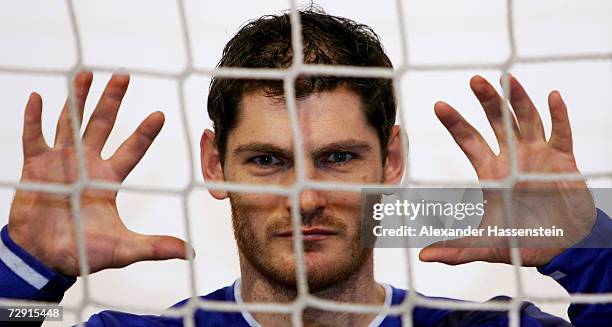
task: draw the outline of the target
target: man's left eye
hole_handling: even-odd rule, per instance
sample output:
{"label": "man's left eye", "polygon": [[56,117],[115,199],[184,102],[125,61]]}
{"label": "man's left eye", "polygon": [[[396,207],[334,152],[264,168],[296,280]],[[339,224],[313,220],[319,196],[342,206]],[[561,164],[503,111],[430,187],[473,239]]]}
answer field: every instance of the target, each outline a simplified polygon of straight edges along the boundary
{"label": "man's left eye", "polygon": [[260,155],[251,159],[251,161],[255,163],[258,166],[264,168],[268,168],[281,165],[283,162],[275,156],[273,155]]}
{"label": "man's left eye", "polygon": [[347,152],[335,152],[330,154],[326,157],[324,161],[328,163],[337,164],[342,164],[346,163],[352,159],[353,159],[353,155],[351,153]]}

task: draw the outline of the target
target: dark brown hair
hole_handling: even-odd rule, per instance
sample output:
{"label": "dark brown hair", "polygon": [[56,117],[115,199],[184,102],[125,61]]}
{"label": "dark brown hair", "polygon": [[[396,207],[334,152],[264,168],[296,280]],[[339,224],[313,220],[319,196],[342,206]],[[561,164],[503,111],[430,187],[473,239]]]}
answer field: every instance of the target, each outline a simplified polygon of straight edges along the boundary
{"label": "dark brown hair", "polygon": [[[370,27],[346,18],[329,15],[319,9],[311,8],[299,11],[302,29],[304,64],[392,67],[392,63],[385,53],[378,36]],[[291,26],[288,12],[280,15],[267,15],[249,22],[226,44],[218,67],[262,68],[290,68],[293,59],[291,43]],[[299,76],[295,82],[296,98],[303,98],[315,93],[332,90],[342,85],[352,90],[360,97],[367,122],[376,129],[381,147],[383,162],[386,157],[386,146],[390,131],[395,121],[396,107],[391,80],[374,78],[352,78],[328,76]],[[213,78],[210,86],[208,100],[208,114],[214,125],[217,147],[220,153],[222,166],[224,162],[228,134],[235,127],[242,98],[246,93],[262,89],[267,96],[283,97],[283,81],[270,80]]]}

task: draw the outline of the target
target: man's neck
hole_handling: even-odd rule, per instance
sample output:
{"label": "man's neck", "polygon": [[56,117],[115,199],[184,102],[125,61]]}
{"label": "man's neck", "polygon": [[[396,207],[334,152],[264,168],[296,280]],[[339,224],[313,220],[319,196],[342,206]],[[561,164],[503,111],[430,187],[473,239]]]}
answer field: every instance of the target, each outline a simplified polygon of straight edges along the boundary
{"label": "man's neck", "polygon": [[[373,273],[373,261],[371,255],[360,269],[345,280],[329,288],[311,294],[319,298],[341,302],[367,304],[383,304],[385,299],[385,289],[374,280]],[[297,296],[296,292],[269,281],[248,264],[248,260],[241,260],[241,278],[240,291],[244,302],[268,302],[285,303],[294,300]],[[366,326],[375,318],[377,314],[356,314],[352,313],[328,311],[312,308],[306,308],[302,314],[304,326]],[[252,313],[253,316],[261,326],[291,326],[291,316],[286,314]]]}

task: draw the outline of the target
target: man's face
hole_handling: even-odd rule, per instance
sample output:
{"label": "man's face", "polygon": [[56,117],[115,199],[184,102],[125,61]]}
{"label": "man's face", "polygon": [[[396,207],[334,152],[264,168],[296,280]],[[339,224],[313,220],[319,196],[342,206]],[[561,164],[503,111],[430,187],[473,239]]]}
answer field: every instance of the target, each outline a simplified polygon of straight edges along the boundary
{"label": "man's face", "polygon": [[[383,178],[383,169],[379,140],[375,129],[367,123],[359,97],[347,88],[340,87],[333,90],[312,95],[297,102],[299,122],[303,137],[304,157],[303,167],[306,179],[336,183],[381,183]],[[345,279],[363,266],[371,251],[360,247],[360,194],[355,192],[323,191],[308,189],[302,192],[299,201],[304,236],[305,266],[311,291],[315,291],[327,288]],[[224,170],[225,179],[231,182],[255,184],[291,185],[296,179],[292,133],[286,104],[282,99],[265,96],[263,92],[254,92],[244,95],[237,124],[229,135]],[[288,197],[262,193],[231,193],[230,197],[235,235],[243,260],[247,260],[262,276],[287,288],[295,289],[295,260],[291,222],[291,205]]]}

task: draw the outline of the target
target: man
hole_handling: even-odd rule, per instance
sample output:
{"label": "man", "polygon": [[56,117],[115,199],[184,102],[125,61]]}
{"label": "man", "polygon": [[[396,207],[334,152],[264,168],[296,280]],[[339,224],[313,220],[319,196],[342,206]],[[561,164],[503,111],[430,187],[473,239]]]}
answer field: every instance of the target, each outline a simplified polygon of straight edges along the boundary
{"label": "man", "polygon": [[[390,80],[376,79],[301,76],[295,81],[299,122],[303,138],[304,162],[300,163],[307,179],[335,183],[377,183],[397,185],[402,177],[404,164],[399,126],[394,126],[396,107]],[[215,131],[205,130],[201,139],[202,174],[207,181],[290,186],[296,179],[292,133],[281,82],[275,81],[223,79],[215,78],[210,87],[208,109]],[[386,306],[401,304],[407,292],[373,280],[373,250],[360,247],[360,194],[304,189],[299,198],[308,290],[317,297],[336,301]],[[0,297],[59,302],[80,272],[68,196],[18,191],[12,204],[8,226],[3,229],[0,274]],[[237,302],[289,302],[296,297],[295,261],[290,198],[271,194],[251,194],[211,190],[212,197],[230,200],[234,232],[239,248],[241,279],[204,297],[209,300]],[[584,181],[550,183],[562,201],[566,190],[578,190],[579,206],[561,208],[579,223],[568,238],[569,246],[520,250],[523,263],[555,276],[570,293],[612,292],[609,278],[611,250],[568,248],[580,241],[585,242],[612,231],[610,219],[595,207]],[[121,222],[115,202],[116,192],[86,189],[81,196],[81,213],[90,272],[122,267],[138,261],[187,258],[185,242],[169,236],[144,236],[128,230]],[[163,126],[164,116],[158,112],[149,115],[109,159],[103,160],[99,155],[110,133],[130,78],[116,74],[110,79],[82,137],[89,175],[92,179],[122,182],[143,156]],[[521,171],[565,173],[577,172],[567,111],[558,91],[548,96],[554,131],[547,142],[539,115],[518,81],[511,77],[511,102],[516,119],[513,132]],[[392,67],[376,35],[369,27],[313,10],[301,11],[305,63]],[[21,181],[70,183],[79,179],[68,102],[59,118],[54,147],[47,147],[41,132],[41,97],[33,92],[26,106],[23,137],[25,158]],[[483,106],[500,145],[501,154],[494,154],[477,131],[448,104],[437,102],[435,111],[483,180],[504,178],[509,172],[509,144],[501,120],[501,98],[487,81],[477,75],[469,83]],[[225,48],[219,67],[289,68],[292,59],[289,19],[287,15],[261,17],[244,26]],[[413,313],[415,326],[495,326],[507,324],[508,312],[457,311],[417,308]],[[400,326],[400,316],[344,313],[307,308],[301,317],[305,326]],[[197,326],[290,326],[290,314],[198,311],[194,316]],[[478,260],[510,263],[509,249],[500,248],[473,249],[429,247],[421,253],[421,260],[459,264]],[[182,326],[182,319],[105,311],[89,318],[88,326]],[[610,305],[572,305],[569,313],[574,325],[603,325],[611,318]],[[527,302],[520,309],[522,326],[568,325],[560,319],[546,314]],[[84,71],[75,77],[76,103],[81,115],[93,75]],[[559,205],[553,202],[540,204],[554,212]]]}

